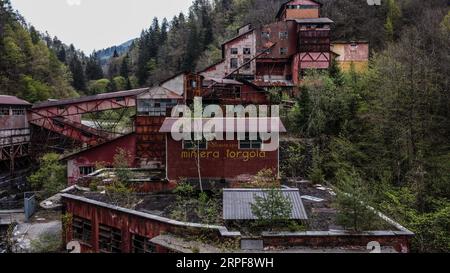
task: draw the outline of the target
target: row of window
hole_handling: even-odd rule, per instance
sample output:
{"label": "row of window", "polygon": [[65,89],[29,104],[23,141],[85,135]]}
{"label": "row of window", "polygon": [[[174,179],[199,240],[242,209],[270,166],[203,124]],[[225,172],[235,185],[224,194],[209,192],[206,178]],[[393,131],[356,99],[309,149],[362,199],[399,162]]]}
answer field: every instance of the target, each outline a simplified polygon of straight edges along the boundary
{"label": "row of window", "polygon": [[[243,48],[243,54],[246,55],[251,55],[251,48]],[[238,48],[231,48],[230,50],[232,55],[236,55],[240,53],[239,52]]]}
{"label": "row of window", "polygon": [[138,100],[138,112],[141,114],[145,114],[149,116],[159,117],[160,116],[166,116],[169,110],[173,108],[173,107],[177,105],[177,100],[153,100],[141,99],[143,100]]}
{"label": "row of window", "polygon": [[[114,253],[122,253],[122,234],[121,230],[116,228],[105,225],[100,224],[99,227],[98,241],[99,243],[99,249],[101,252]],[[73,239],[84,243],[91,244],[92,240],[92,221],[78,217],[74,217],[72,224],[72,231]],[[155,246],[150,243],[149,238],[135,234],[132,234],[131,239],[131,253],[155,253]]]}
{"label": "row of window", "polygon": [[289,9],[318,9],[318,6],[312,5],[287,5],[286,8]]}
{"label": "row of window", "polygon": [[[26,114],[26,110],[24,109],[18,108],[20,109],[12,109],[12,115],[15,116],[22,116]],[[10,108],[0,108],[0,116],[9,116],[10,114]]]}
{"label": "row of window", "polygon": [[[279,39],[288,39],[289,36],[287,31],[282,31],[278,33],[279,37]],[[271,32],[266,31],[262,31],[261,34],[262,38],[270,39],[271,35]]]}
{"label": "row of window", "polygon": [[[288,54],[288,48],[284,47],[280,47],[282,48],[279,48],[279,54],[283,56],[284,56]],[[268,49],[262,49],[260,53],[262,53],[262,51],[265,51],[267,55],[268,54],[272,54],[272,49],[270,48]]]}
{"label": "row of window", "polygon": [[[239,59],[237,58],[231,58],[230,61],[230,68],[233,69],[237,69],[239,66]],[[251,62],[250,64],[251,59],[249,58],[244,58],[242,65],[245,65],[241,68],[245,70],[250,70],[251,66]]]}

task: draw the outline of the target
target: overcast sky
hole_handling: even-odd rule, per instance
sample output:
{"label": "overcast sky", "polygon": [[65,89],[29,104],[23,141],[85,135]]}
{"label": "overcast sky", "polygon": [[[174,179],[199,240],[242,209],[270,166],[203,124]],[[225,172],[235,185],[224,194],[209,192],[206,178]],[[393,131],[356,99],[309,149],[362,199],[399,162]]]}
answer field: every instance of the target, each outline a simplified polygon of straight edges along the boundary
{"label": "overcast sky", "polygon": [[155,16],[161,19],[167,17],[170,21],[172,17],[180,12],[186,12],[191,4],[193,0],[11,0],[13,7],[18,10],[25,19],[40,31],[47,31],[52,36],[56,36],[66,44],[73,44],[78,48],[89,54],[95,49],[97,50],[120,44],[134,38],[139,37],[141,30],[150,26],[152,20]]}

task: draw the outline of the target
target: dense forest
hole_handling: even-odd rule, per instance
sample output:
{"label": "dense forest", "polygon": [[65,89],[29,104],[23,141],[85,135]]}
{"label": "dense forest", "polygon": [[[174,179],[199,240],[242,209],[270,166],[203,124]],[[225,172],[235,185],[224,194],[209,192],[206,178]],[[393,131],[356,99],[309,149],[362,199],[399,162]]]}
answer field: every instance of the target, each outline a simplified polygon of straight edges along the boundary
{"label": "dense forest", "polygon": [[[450,16],[447,0],[383,0],[381,6],[368,6],[366,0],[323,0],[322,16],[329,17],[335,21],[333,40],[365,39],[370,42],[371,52],[370,68],[364,73],[343,73],[334,66],[327,72],[313,71],[307,75],[300,87],[302,91],[293,108],[283,111],[283,118],[290,133],[303,140],[289,150],[296,155],[286,159],[285,166],[298,167],[298,174],[317,182],[338,185],[347,181],[363,181],[355,190],[371,204],[416,233],[413,250],[423,252],[449,252],[450,248]],[[221,59],[220,43],[235,35],[238,27],[247,23],[258,25],[272,21],[283,0],[195,0],[186,15],[182,13],[169,20],[165,19],[160,22],[155,18],[136,40],[130,44],[127,51],[112,50],[112,56],[102,69],[98,53],[94,52],[89,56],[49,35],[38,32],[9,7],[8,0],[0,0],[0,93],[16,95],[33,102],[53,98],[60,98],[154,85],[177,72],[198,70]]]}

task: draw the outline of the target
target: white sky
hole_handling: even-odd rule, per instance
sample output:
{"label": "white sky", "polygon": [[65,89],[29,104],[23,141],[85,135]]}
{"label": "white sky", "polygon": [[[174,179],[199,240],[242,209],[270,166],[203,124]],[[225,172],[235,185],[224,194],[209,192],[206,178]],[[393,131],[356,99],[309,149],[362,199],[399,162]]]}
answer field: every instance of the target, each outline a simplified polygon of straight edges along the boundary
{"label": "white sky", "polygon": [[173,16],[182,12],[186,13],[193,0],[11,0],[13,7],[30,23],[42,32],[47,31],[52,37],[56,36],[63,42],[67,44],[73,43],[75,47],[82,50],[87,54],[91,53],[94,49],[98,50],[123,43],[133,38],[139,37],[142,29],[150,27],[154,16],[162,20],[165,16],[170,21]]}

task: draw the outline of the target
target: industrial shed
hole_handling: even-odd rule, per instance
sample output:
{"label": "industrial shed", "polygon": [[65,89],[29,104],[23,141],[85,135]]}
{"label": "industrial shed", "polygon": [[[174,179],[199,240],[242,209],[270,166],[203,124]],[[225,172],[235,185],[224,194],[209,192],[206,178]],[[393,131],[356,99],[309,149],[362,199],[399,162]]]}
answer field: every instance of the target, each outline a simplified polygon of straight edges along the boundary
{"label": "industrial shed", "polygon": [[[255,196],[264,197],[267,193],[267,189],[224,189],[223,194],[223,219],[228,221],[245,220],[257,220],[256,216],[252,212],[251,206],[255,201]],[[299,189],[290,189],[280,189],[284,197],[288,198],[292,204],[291,220],[307,220],[308,218],[306,211],[303,205],[299,191]]]}

